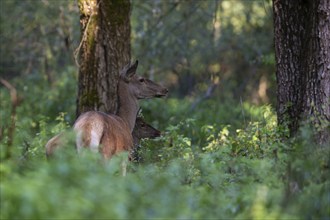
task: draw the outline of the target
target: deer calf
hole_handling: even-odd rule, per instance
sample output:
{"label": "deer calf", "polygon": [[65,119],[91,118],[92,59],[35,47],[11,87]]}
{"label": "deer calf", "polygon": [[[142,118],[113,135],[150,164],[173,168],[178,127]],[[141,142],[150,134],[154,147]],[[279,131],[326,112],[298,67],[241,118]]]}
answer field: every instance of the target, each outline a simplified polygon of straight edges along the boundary
{"label": "deer calf", "polygon": [[141,157],[140,157],[138,152],[140,148],[139,141],[144,138],[149,138],[154,139],[152,138],[160,137],[161,133],[160,131],[148,124],[140,117],[137,117],[135,125],[135,127],[132,134],[133,138],[134,147],[132,153],[131,151],[132,159],[132,160],[137,162],[141,161]]}

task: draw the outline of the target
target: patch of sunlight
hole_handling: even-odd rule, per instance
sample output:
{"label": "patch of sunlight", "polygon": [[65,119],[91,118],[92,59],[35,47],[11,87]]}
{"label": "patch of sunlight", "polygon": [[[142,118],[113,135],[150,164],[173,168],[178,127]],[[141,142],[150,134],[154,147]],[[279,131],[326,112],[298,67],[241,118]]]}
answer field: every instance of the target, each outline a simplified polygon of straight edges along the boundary
{"label": "patch of sunlight", "polygon": [[255,26],[263,26],[265,22],[265,17],[272,11],[266,9],[272,7],[268,3],[253,1],[223,1],[221,4],[222,8],[221,19],[223,23],[222,24],[227,27],[232,26],[233,32],[237,34],[241,33],[244,28],[247,24]]}
{"label": "patch of sunlight", "polygon": [[229,25],[233,25],[233,29],[236,34],[240,33],[244,25],[245,22],[246,24],[246,19],[244,13],[244,4],[240,2],[236,1],[223,1],[222,4],[223,11],[224,13],[223,15],[227,21],[225,25],[227,26]]}
{"label": "patch of sunlight", "polygon": [[208,70],[213,73],[216,73],[220,72],[221,66],[219,63],[215,63],[213,64],[212,64],[208,66]]}
{"label": "patch of sunlight", "polygon": [[266,6],[262,5],[265,3],[254,2],[252,5],[252,10],[251,12],[253,16],[251,16],[251,20],[250,21],[253,26],[263,26],[265,22],[265,20],[263,18],[267,16],[267,13],[265,9]]}
{"label": "patch of sunlight", "polygon": [[254,203],[252,207],[251,212],[252,219],[278,219],[280,214],[276,209],[271,211],[267,209],[267,202],[269,198],[269,191],[267,187],[265,186],[260,186],[257,190],[256,197]]}

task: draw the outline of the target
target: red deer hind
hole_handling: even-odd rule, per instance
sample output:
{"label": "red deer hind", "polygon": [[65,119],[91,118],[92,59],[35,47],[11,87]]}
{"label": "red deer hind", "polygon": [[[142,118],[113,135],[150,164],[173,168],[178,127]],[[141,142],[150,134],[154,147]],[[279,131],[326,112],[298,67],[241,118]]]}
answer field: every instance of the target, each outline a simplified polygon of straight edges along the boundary
{"label": "red deer hind", "polygon": [[[141,117],[137,117],[136,120],[135,127],[132,133],[133,139],[134,148],[133,149],[133,160],[136,161],[140,161],[140,157],[138,156],[137,152],[140,147],[139,144],[140,140],[145,138],[149,138],[154,139],[152,138],[160,137],[161,133],[160,131],[145,122]],[[61,148],[68,144],[68,140],[67,142],[68,137],[65,137],[66,133],[63,132],[59,134],[50,139],[47,143],[45,147],[46,149],[46,155],[47,159],[51,159],[59,147],[60,148]]]}
{"label": "red deer hind", "polygon": [[74,125],[74,129],[77,134],[76,144],[78,152],[84,147],[90,148],[93,152],[100,152],[105,159],[110,159],[113,155],[123,151],[131,151],[133,148],[133,141],[132,132],[134,128],[137,115],[139,108],[138,100],[156,97],[162,97],[168,94],[168,90],[152,81],[136,75],[136,71],[138,64],[137,60],[133,65],[129,65],[121,72],[118,84],[118,99],[119,106],[117,115],[104,113],[96,111],[92,111],[86,112],[79,116]]}

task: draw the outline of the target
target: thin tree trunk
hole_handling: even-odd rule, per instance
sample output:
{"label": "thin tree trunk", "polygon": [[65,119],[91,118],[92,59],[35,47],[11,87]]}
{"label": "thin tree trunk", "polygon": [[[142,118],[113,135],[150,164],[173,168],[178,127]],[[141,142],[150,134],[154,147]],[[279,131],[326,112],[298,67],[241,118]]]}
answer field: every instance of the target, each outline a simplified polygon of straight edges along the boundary
{"label": "thin tree trunk", "polygon": [[326,0],[273,0],[275,41],[276,68],[276,72],[278,91],[277,97],[278,101],[277,112],[279,124],[287,124],[291,134],[292,135],[296,134],[302,122],[309,122],[316,130],[316,138],[319,143],[325,143],[329,141],[330,136],[329,132],[330,112],[330,37],[330,1]]}
{"label": "thin tree trunk", "polygon": [[79,48],[80,51],[78,88],[77,109],[76,113],[77,117],[82,113],[91,110],[99,110],[108,113],[116,113],[117,109],[117,85],[119,74],[119,70],[123,68],[130,60],[130,0],[124,0],[117,1],[111,0],[78,0],[80,12],[80,18],[82,35],[81,44]]}
{"label": "thin tree trunk", "polygon": [[[7,135],[8,138],[6,151],[5,155],[5,159],[10,159],[12,155],[12,150],[14,139],[14,132],[15,134],[17,116],[16,115],[16,109],[19,104],[19,102],[16,88],[7,81],[1,78],[0,79],[0,83],[1,83],[9,90],[11,98],[11,102],[12,106],[11,110],[10,123],[8,128]],[[2,134],[3,130],[6,130],[4,128],[0,127],[0,141],[2,138]]]}

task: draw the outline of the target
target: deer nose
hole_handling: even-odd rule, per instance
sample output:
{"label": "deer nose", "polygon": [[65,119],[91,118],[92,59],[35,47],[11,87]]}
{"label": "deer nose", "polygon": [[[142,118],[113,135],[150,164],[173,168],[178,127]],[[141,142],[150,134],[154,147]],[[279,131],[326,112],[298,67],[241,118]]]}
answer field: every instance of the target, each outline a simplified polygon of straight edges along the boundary
{"label": "deer nose", "polygon": [[162,97],[167,95],[168,91],[169,90],[165,88],[163,89],[156,94],[155,97],[161,98]]}

